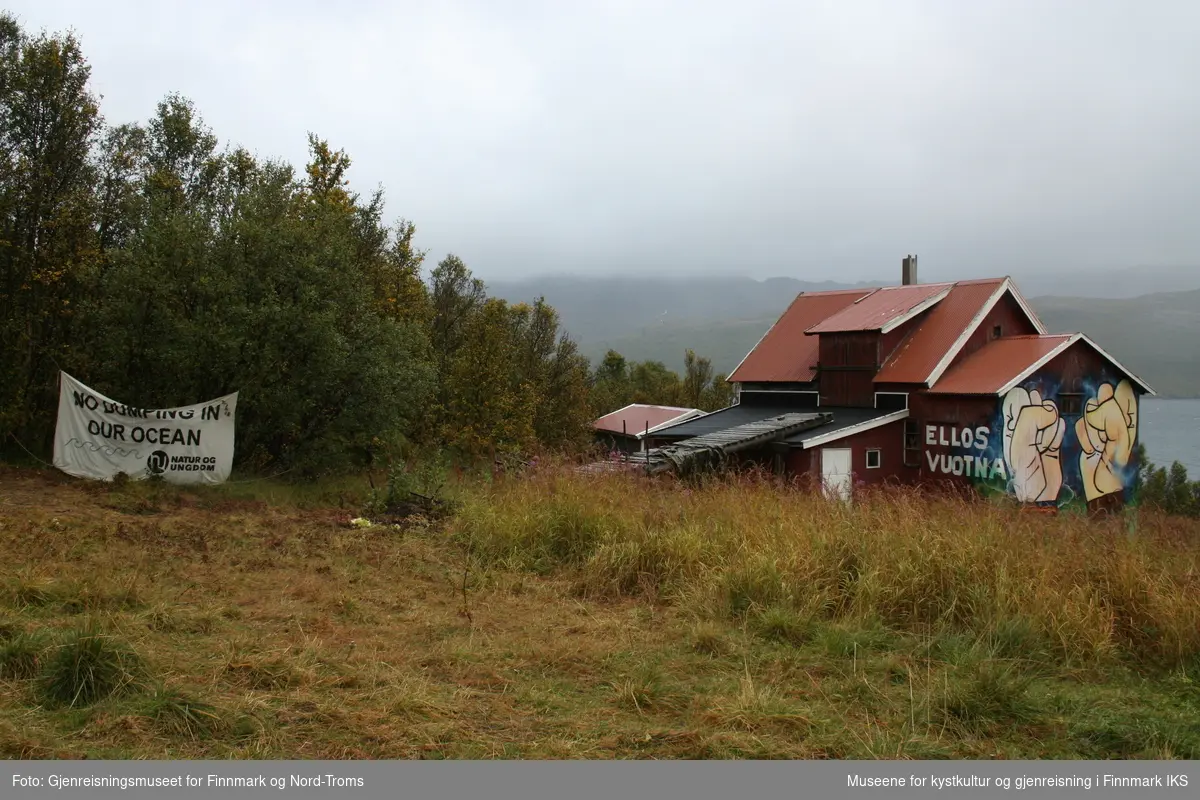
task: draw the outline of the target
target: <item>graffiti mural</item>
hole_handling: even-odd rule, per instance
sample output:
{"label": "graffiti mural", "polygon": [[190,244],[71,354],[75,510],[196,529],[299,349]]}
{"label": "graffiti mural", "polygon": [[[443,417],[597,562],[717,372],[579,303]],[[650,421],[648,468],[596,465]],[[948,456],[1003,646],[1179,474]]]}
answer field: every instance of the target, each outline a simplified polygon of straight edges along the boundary
{"label": "graffiti mural", "polygon": [[1063,485],[1061,452],[1066,426],[1054,399],[1043,399],[1038,389],[1028,390],[1022,387],[1015,387],[1006,394],[1001,403],[1003,452],[1012,492],[1020,502],[1045,503],[1057,501]]}
{"label": "graffiti mural", "polygon": [[1094,381],[1083,381],[1064,392],[1055,376],[1039,376],[1011,389],[999,400],[994,417],[984,424],[947,426],[935,423],[925,425],[925,466],[930,473],[964,477],[982,488],[1007,494],[1024,503],[1057,508],[1114,509],[1136,501],[1137,477],[1136,450],[1139,414],[1137,393],[1128,380],[1104,375]]}
{"label": "graffiti mural", "polygon": [[1138,404],[1136,393],[1128,380],[1121,380],[1115,387],[1109,382],[1100,383],[1095,395],[1087,400],[1082,415],[1075,426],[1081,450],[1079,460],[1083,488],[1087,501],[1092,502],[1111,494],[1122,493],[1136,478],[1136,468],[1130,469],[1137,434]]}

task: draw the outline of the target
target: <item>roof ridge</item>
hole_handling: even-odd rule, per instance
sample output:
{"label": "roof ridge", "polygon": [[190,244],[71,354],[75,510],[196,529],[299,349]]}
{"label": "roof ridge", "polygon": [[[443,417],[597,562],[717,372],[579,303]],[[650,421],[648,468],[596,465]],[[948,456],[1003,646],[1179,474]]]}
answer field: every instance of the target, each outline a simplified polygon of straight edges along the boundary
{"label": "roof ridge", "polygon": [[670,410],[694,410],[693,408],[689,407],[650,403],[634,403],[624,408],[658,408]]}
{"label": "roof ridge", "polygon": [[968,279],[953,281],[954,285],[976,285],[990,283],[1001,283],[1009,279],[1009,276],[999,276],[1001,277],[984,278]]}
{"label": "roof ridge", "polygon": [[[852,305],[856,305],[872,297],[876,294],[881,292],[888,287],[879,287],[869,291],[862,296],[855,300]],[[838,313],[843,313],[841,312],[835,312],[835,315],[830,316],[834,316]],[[820,323],[816,323],[819,325]]]}
{"label": "roof ridge", "polygon": [[832,295],[860,293],[870,294],[886,287],[858,287],[852,288],[830,290],[808,291],[801,291],[795,297],[821,295],[827,296]]}
{"label": "roof ridge", "polygon": [[886,290],[894,290],[918,288],[925,287],[952,286],[958,283],[953,281],[941,281],[939,282],[933,282],[909,284],[892,285],[880,287],[879,291]]}

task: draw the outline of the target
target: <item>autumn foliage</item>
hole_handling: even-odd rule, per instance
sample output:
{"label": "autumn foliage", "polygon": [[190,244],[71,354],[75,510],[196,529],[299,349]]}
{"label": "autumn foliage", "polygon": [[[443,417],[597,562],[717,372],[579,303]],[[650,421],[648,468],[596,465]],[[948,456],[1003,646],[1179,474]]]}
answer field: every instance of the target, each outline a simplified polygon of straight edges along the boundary
{"label": "autumn foliage", "polygon": [[185,404],[239,390],[237,462],[242,468],[301,476],[356,469],[435,448],[467,461],[582,449],[590,444],[589,421],[631,400],[721,405],[724,381],[692,353],[683,379],[658,364],[634,365],[635,380],[599,369],[594,373],[562,328],[556,311],[540,299],[514,304],[488,296],[485,285],[453,254],[428,270],[411,221],[385,221],[383,191],[360,194],[350,185],[350,155],[309,133],[309,161],[301,170],[234,145],[222,148],[191,102],[175,94],[164,99],[145,123],[104,121],[80,44],[71,34],[30,36],[10,15],[0,17],[0,448],[50,455],[60,368],[119,401],[150,408]]}

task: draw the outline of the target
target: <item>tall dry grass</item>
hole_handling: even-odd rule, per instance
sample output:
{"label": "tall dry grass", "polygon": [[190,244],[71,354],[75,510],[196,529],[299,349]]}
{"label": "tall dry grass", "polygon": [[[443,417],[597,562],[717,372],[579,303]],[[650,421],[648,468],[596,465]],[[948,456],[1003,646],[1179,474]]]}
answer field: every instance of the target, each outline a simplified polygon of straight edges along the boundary
{"label": "tall dry grass", "polygon": [[571,570],[581,591],[593,597],[642,596],[695,608],[700,613],[738,616],[782,609],[810,621],[853,620],[900,632],[931,636],[968,634],[1013,657],[1051,656],[1071,662],[1092,663],[1117,659],[1163,666],[1195,664],[1200,655],[1200,543],[1191,524],[1144,512],[1131,533],[1128,519],[1034,514],[1007,504],[960,497],[932,497],[910,490],[865,490],[851,506],[752,477],[691,486],[629,474],[584,475],[557,468],[469,491],[452,530],[482,564],[543,572]]}

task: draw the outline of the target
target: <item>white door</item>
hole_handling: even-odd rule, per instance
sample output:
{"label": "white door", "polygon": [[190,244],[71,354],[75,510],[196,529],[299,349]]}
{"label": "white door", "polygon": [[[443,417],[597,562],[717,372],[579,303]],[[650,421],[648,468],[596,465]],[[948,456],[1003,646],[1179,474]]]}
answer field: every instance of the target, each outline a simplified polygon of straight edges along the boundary
{"label": "white door", "polygon": [[827,497],[849,500],[852,486],[852,461],[850,448],[832,448],[824,447],[821,451],[822,481],[824,490]]}

